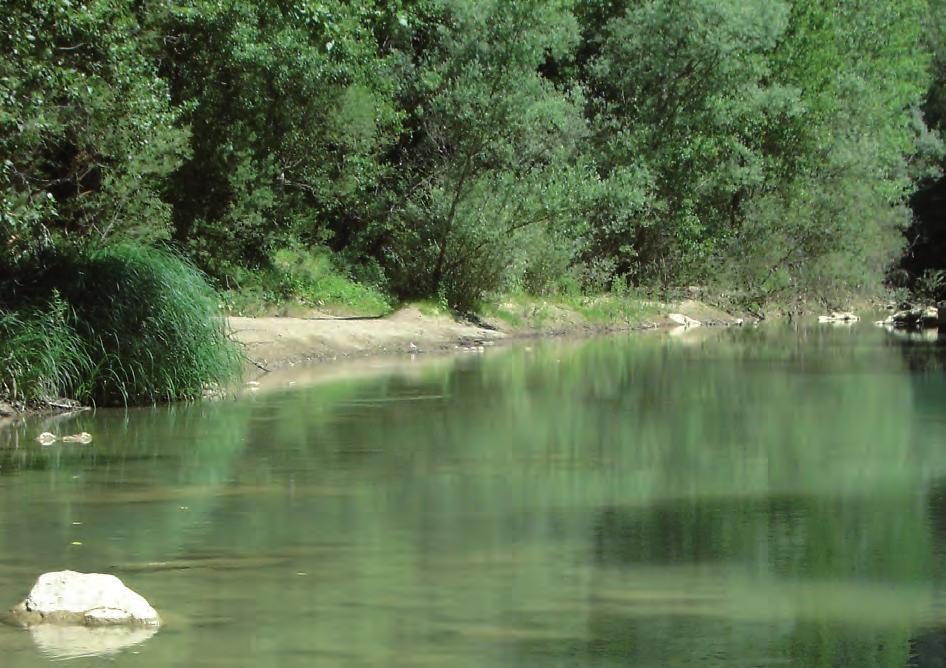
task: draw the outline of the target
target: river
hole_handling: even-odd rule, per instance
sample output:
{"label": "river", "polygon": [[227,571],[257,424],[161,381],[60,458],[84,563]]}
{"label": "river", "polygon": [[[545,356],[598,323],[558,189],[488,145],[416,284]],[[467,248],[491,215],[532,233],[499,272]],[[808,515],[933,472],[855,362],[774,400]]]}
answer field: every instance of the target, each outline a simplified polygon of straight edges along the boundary
{"label": "river", "polygon": [[[907,342],[862,323],[852,328],[769,328],[694,331],[678,338],[651,332],[579,342],[552,341],[436,359],[419,359],[312,383],[277,375],[237,400],[132,410],[105,410],[0,431],[0,607],[15,604],[42,571],[66,569],[114,573],[152,602],[167,622],[154,637],[89,637],[0,626],[0,657],[4,668],[38,667],[72,656],[71,666],[101,666],[103,657],[80,656],[125,643],[107,664],[148,668],[174,666],[939,666],[946,662],[946,345],[936,341]],[[43,430],[93,433],[94,443],[39,446],[32,438]]]}

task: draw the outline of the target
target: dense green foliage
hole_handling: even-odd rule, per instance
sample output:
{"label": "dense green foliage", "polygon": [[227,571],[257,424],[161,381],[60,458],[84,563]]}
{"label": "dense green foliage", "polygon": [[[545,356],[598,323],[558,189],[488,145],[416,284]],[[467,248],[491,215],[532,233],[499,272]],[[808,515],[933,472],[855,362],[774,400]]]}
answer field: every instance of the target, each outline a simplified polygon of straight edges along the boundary
{"label": "dense green foliage", "polygon": [[[909,273],[900,276],[900,282],[909,281],[909,285],[918,296],[942,300],[946,299],[946,177],[933,176],[921,180],[919,189],[912,198],[911,203],[915,216],[914,223],[908,231],[908,248],[900,265]],[[941,0],[929,0],[929,16],[924,22],[924,36],[927,47],[931,54],[930,69],[931,82],[922,110],[935,137],[942,139],[946,134],[946,3]]]}
{"label": "dense green foliage", "polygon": [[172,210],[175,238],[205,267],[224,280],[243,268],[269,267],[283,246],[329,244],[355,272],[404,296],[443,296],[465,307],[485,291],[518,285],[547,291],[571,270],[590,284],[596,273],[667,284],[707,280],[725,266],[730,284],[761,298],[780,291],[803,292],[811,285],[858,283],[898,251],[896,229],[904,223],[902,201],[918,171],[908,169],[927,139],[916,111],[925,92],[926,58],[920,36],[924,4],[908,0],[840,6],[814,0],[787,3],[654,0],[640,3],[498,1],[273,5],[234,0],[218,4],[192,0],[146,10],[129,2],[31,3],[5,17],[10,59],[4,121],[30,131],[5,132],[7,160],[4,222],[20,244],[41,243],[57,230],[82,235],[162,237]]}
{"label": "dense green foliage", "polygon": [[25,267],[17,278],[4,280],[0,304],[0,361],[2,368],[0,395],[25,401],[64,396],[105,404],[150,402],[186,398],[199,398],[210,386],[228,382],[240,371],[241,358],[226,337],[222,319],[218,314],[218,298],[197,269],[173,252],[134,245],[119,244],[100,250],[47,254]]}
{"label": "dense green foliage", "polygon": [[380,313],[397,298],[432,298],[464,311],[495,292],[596,292],[629,285],[663,289],[694,284],[709,286],[750,307],[824,300],[875,288],[903,250],[910,192],[937,176],[942,155],[944,51],[941,0],[622,0],[370,0],[275,2],[205,0],[141,3],[124,0],[10,0],[0,22],[0,239],[4,272],[14,276],[38,259],[88,244],[171,242],[238,301],[299,299],[308,304],[341,303]]}
{"label": "dense green foliage", "polygon": [[48,248],[62,237],[159,239],[169,237],[172,202],[164,195],[169,178],[188,149],[188,128],[179,120],[180,108],[172,105],[166,82],[157,75],[157,64],[147,50],[148,39],[132,9],[132,3],[118,2],[71,3],[67,0],[6,1],[0,19],[0,100],[0,238],[5,244],[5,260]]}
{"label": "dense green foliage", "polygon": [[155,4],[115,0],[8,2],[0,36],[7,57],[0,66],[0,222],[8,260],[79,240],[171,239],[225,288],[250,283],[247,272],[272,272],[285,251],[330,257],[333,273],[400,297],[434,297],[463,309],[495,290],[605,290],[618,281],[649,287],[712,283],[750,304],[821,297],[874,287],[902,249],[902,229],[910,222],[905,200],[919,180],[934,176],[942,141],[926,127],[920,106],[939,127],[943,54],[938,2],[903,0],[839,3],[822,0],[654,0],[610,2],[599,0],[430,0],[264,3],[247,0],[184,0]]}

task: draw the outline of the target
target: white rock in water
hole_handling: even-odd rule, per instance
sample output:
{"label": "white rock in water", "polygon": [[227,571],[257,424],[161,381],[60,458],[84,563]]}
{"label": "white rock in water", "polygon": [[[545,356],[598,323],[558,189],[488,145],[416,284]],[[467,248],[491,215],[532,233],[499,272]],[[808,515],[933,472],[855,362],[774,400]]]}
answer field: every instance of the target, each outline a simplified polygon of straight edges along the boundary
{"label": "white rock in water", "polygon": [[84,621],[90,625],[108,625],[128,623],[135,621],[129,611],[119,608],[103,607],[86,611],[84,615]]}
{"label": "white rock in water", "polygon": [[858,322],[860,318],[856,314],[849,312],[833,312],[829,315],[818,316],[818,323],[840,323],[849,324]]}
{"label": "white rock in water", "polygon": [[123,625],[127,624],[160,625],[160,619],[153,607],[140,595],[125,586],[119,578],[106,574],[87,574],[70,571],[44,573],[37,580],[26,599],[11,611],[14,617],[28,624],[50,621],[94,626],[99,625]]}
{"label": "white rock in water", "polygon": [[675,313],[667,314],[669,319],[674,322],[685,327],[696,327],[701,325],[700,321],[690,318],[686,315]]}
{"label": "white rock in water", "polygon": [[42,445],[50,445],[56,442],[57,436],[49,432],[43,432],[35,439]]}

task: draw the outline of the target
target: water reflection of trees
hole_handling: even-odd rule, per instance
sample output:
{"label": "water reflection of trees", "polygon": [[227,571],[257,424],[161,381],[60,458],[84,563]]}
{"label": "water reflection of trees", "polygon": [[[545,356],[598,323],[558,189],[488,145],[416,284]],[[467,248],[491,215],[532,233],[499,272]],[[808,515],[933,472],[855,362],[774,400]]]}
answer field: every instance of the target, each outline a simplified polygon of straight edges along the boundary
{"label": "water reflection of trees", "polygon": [[908,369],[914,374],[937,373],[941,374],[946,368],[946,331],[927,330],[916,332],[891,332],[883,339],[886,345],[897,349],[904,360]]}
{"label": "water reflection of trees", "polygon": [[[39,446],[0,451],[0,475],[36,476],[57,505],[26,510],[23,522],[5,514],[4,548],[18,543],[34,553],[62,554],[63,531],[48,532],[51,515],[63,525],[92,509],[108,521],[85,534],[96,563],[203,558],[272,560],[283,570],[319,575],[287,589],[262,569],[212,605],[223,609],[245,599],[263,610],[300,609],[311,623],[281,629],[280,641],[291,647],[414,647],[421,637],[441,637],[459,645],[474,632],[510,632],[476,646],[501,663],[663,665],[672,657],[721,664],[734,657],[787,657],[800,665],[903,665],[911,631],[932,603],[922,599],[935,572],[936,534],[929,519],[945,514],[919,503],[932,479],[946,475],[945,432],[916,427],[917,385],[880,337],[853,346],[849,331],[811,329],[785,336],[753,330],[719,332],[693,341],[637,336],[621,346],[610,342],[544,346],[460,360],[422,373],[334,383],[244,402],[81,418],[75,429],[95,433],[95,448],[42,450]],[[412,619],[409,630],[378,621],[384,612]],[[924,387],[925,401],[943,403],[943,388]],[[29,536],[30,524],[48,527]]]}
{"label": "water reflection of trees", "polygon": [[[362,490],[372,485],[385,495],[353,500],[329,495],[319,501],[324,531],[371,535],[395,525],[421,570],[435,580],[437,560],[430,554],[448,544],[457,550],[488,550],[523,542],[552,546],[582,533],[592,536],[593,574],[584,638],[522,642],[518,649],[532,657],[584,657],[599,662],[630,656],[647,663],[676,656],[715,658],[780,654],[805,665],[888,665],[905,661],[906,640],[918,613],[913,598],[890,605],[881,625],[867,633],[845,615],[865,601],[879,608],[872,583],[922,587],[930,575],[931,551],[926,515],[917,512],[911,495],[931,471],[946,471],[946,455],[931,434],[915,431],[913,387],[899,359],[874,342],[852,347],[848,332],[814,330],[783,338],[756,332],[723,332],[723,340],[688,344],[656,338],[625,347],[595,342],[573,349],[549,348],[530,354],[518,352],[418,379],[391,378],[334,398],[320,391],[285,398],[276,416],[252,425],[248,454],[261,457],[276,480]],[[726,584],[726,571],[742,572],[745,598],[673,603],[684,592],[674,586],[646,591],[649,602],[597,601],[603,592],[624,591],[626,573],[642,568],[680,564],[694,589],[708,585],[698,569],[710,566],[709,583]],[[284,541],[305,518],[301,512],[256,528],[253,539],[263,544]],[[298,453],[279,467],[267,443],[294,443]],[[736,631],[729,617],[742,606],[761,613],[759,620],[742,619]],[[770,605],[788,607],[784,617],[761,614]],[[817,608],[839,598],[831,613],[820,617]],[[537,583],[555,579],[554,571],[533,574]],[[521,580],[515,589],[520,597],[533,596]]]}

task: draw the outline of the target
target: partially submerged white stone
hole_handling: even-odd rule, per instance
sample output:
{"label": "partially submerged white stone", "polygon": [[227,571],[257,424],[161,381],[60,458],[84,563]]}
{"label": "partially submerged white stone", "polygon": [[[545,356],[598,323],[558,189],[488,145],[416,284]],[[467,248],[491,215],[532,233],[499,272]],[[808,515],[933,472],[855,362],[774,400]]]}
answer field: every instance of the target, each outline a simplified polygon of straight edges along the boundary
{"label": "partially submerged white stone", "polygon": [[116,625],[134,622],[134,617],[129,611],[121,608],[102,607],[93,609],[85,612],[83,619],[86,624],[94,626],[99,625]]}
{"label": "partially submerged white stone", "polygon": [[859,321],[860,317],[855,314],[850,312],[833,312],[829,315],[822,315],[818,317],[818,323],[841,324],[852,324]]}
{"label": "partially submerged white stone", "polygon": [[71,435],[67,435],[62,437],[62,441],[65,442],[75,443],[88,444],[92,442],[92,436],[87,432],[80,432],[82,433]]}
{"label": "partially submerged white stone", "polygon": [[50,432],[43,432],[35,439],[42,445],[50,445],[56,442],[57,436]]}
{"label": "partially submerged white stone", "polygon": [[682,314],[676,313],[671,313],[667,315],[670,320],[679,325],[686,327],[697,327],[703,324],[699,321]]}
{"label": "partially submerged white stone", "polygon": [[160,618],[154,609],[142,596],[125,586],[120,579],[112,575],[92,573],[88,574],[71,571],[44,573],[37,580],[26,599],[10,611],[15,621],[28,625],[47,622],[93,626],[136,625],[156,626],[160,624]]}

